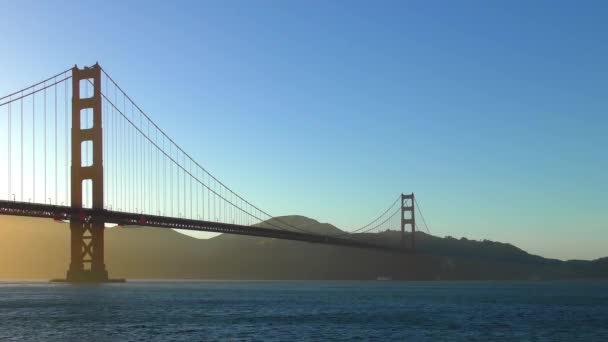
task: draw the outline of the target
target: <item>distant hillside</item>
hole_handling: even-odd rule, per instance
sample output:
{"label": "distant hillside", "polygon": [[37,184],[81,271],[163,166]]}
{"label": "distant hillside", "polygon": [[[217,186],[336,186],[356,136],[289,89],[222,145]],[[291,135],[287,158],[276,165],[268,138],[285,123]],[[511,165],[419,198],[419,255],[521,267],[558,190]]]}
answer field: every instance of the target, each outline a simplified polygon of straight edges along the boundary
{"label": "distant hillside", "polygon": [[[380,276],[396,279],[457,279],[461,280],[522,279],[608,278],[608,258],[591,261],[559,261],[531,255],[513,245],[497,242],[435,237],[417,232],[417,248],[420,253],[414,256],[371,250],[330,246],[290,241],[233,235],[221,235],[208,240],[198,240],[171,230],[152,228],[112,228],[106,230],[106,264],[113,277],[135,278],[200,279],[375,279]],[[64,276],[69,260],[69,231],[67,225],[49,220],[11,217],[0,217],[0,279],[48,279]],[[287,216],[278,219],[305,230],[330,235],[342,233],[336,227],[301,216]],[[389,231],[378,234],[360,234],[355,238],[386,243],[399,243],[399,232]]]}
{"label": "distant hillside", "polygon": [[313,219],[298,215],[292,215],[290,216],[283,216],[272,218],[264,222],[263,226],[267,227],[270,225],[278,226],[288,230],[294,231],[303,230],[307,232],[325,235],[340,235],[345,233],[336,227],[328,223],[321,223]]}

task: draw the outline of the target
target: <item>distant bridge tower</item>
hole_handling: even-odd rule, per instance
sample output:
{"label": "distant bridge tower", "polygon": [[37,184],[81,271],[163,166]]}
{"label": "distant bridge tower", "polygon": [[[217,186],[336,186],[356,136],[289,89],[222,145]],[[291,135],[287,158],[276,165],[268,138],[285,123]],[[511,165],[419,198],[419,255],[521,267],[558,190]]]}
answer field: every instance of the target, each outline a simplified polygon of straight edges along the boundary
{"label": "distant bridge tower", "polygon": [[[401,195],[401,240],[402,248],[407,248],[406,243],[405,233],[405,229],[406,225],[411,225],[411,241],[410,246],[413,251],[415,248],[415,231],[416,227],[415,220],[415,201],[414,192],[408,195],[404,194]],[[406,203],[409,199],[409,205]]]}
{"label": "distant bridge tower", "polygon": [[[72,121],[71,136],[72,140],[71,159],[71,205],[74,212],[79,212],[83,207],[83,183],[90,181],[92,190],[90,197],[85,203],[92,203],[92,209],[103,210],[104,202],[103,144],[102,125],[101,71],[99,64],[81,69],[76,66],[72,69]],[[67,274],[67,281],[74,282],[99,282],[108,281],[108,274],[104,262],[104,220],[95,216],[85,217],[85,215],[73,215],[70,220],[71,242],[71,261]],[[93,97],[81,97],[80,85],[82,80],[93,83]],[[82,158],[83,148],[92,151],[92,163],[84,164]],[[83,111],[92,111],[92,123],[83,121]]]}

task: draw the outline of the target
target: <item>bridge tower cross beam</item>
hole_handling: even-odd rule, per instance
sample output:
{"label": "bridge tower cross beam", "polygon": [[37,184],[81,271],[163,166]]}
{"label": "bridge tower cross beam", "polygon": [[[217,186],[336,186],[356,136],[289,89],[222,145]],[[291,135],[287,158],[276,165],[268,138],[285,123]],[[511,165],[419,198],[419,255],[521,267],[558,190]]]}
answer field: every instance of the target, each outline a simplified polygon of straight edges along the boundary
{"label": "bridge tower cross beam", "polygon": [[[94,66],[80,69],[76,66],[72,69],[72,121],[71,136],[72,140],[71,153],[71,205],[74,212],[80,211],[83,207],[83,182],[90,181],[92,187],[91,196],[87,201],[93,210],[103,211],[104,197],[103,147],[101,81],[101,67],[96,63]],[[73,215],[70,221],[71,245],[71,260],[67,275],[67,282],[101,282],[108,281],[108,273],[105,267],[104,258],[104,219],[94,216],[88,217]],[[93,83],[93,97],[81,97],[81,84],[82,80]],[[83,165],[82,154],[84,148],[89,148],[92,152],[91,162],[85,160]],[[92,123],[83,121],[83,115],[87,111],[92,112]]]}
{"label": "bridge tower cross beam", "polygon": [[415,250],[415,233],[416,229],[415,216],[415,199],[414,192],[410,194],[401,194],[401,242],[403,249],[407,248],[406,243],[405,230],[407,225],[411,226],[410,246],[412,250]]}

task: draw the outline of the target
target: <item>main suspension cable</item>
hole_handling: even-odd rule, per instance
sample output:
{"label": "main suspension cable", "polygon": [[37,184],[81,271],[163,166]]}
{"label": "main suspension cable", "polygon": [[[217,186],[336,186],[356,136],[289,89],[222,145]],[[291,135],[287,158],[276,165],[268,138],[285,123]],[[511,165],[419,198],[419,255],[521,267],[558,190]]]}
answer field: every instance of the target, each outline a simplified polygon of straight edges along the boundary
{"label": "main suspension cable", "polygon": [[400,199],[401,195],[399,195],[391,205],[379,216],[375,219],[369,223],[359,228],[349,232],[347,233],[356,233],[360,231],[365,229],[373,224],[382,218],[385,214],[389,212],[398,201]]}
{"label": "main suspension cable", "polygon": [[[157,144],[144,134],[144,132],[132,121],[113,103],[102,93],[103,98],[132,126],[138,133],[158,150],[165,155],[166,158],[173,162],[174,165],[185,174],[189,175],[191,177],[204,187],[215,194],[218,198],[222,200],[226,203],[229,203],[236,208],[242,211],[245,209],[238,207],[220,194],[217,190],[212,189],[205,184],[199,179],[185,169],[178,161],[161,149]],[[265,221],[265,220],[255,216],[252,213],[246,212],[245,213],[255,218],[260,221]],[[283,230],[287,230],[275,225],[270,222],[266,221],[268,223],[276,228]],[[177,199],[181,198],[178,194]],[[179,175],[177,179],[181,178]],[[307,233],[307,231],[302,231]]]}
{"label": "main suspension cable", "polygon": [[428,226],[424,217],[421,210],[420,205],[419,205],[417,200],[415,199],[414,198],[416,206],[416,207],[422,219],[428,233],[431,234],[430,229]]}
{"label": "main suspension cable", "polygon": [[[23,95],[23,94],[18,97],[16,97],[2,103],[0,103],[0,107],[1,107],[8,104],[22,99],[31,95],[35,95],[37,93],[53,86],[60,83],[72,78],[72,76],[70,75],[58,81],[56,81],[50,84],[36,90],[32,90],[30,93]],[[1,100],[5,99],[8,96],[4,96]],[[33,88],[34,86],[30,87],[26,88],[28,89]],[[39,84],[43,83],[42,81],[41,83],[37,83]]]}
{"label": "main suspension cable", "polygon": [[72,68],[70,68],[46,79],[37,83],[10,94],[0,97],[0,101],[13,96],[17,94],[22,93],[27,90],[34,88],[39,85],[47,82],[57,77],[70,71],[71,71]]}
{"label": "main suspension cable", "polygon": [[[180,152],[194,163],[197,167],[201,169],[206,173],[216,182],[232,194],[240,199],[253,208],[257,210],[261,213],[285,225],[302,232],[309,233],[308,231],[299,228],[285,222],[275,217],[260,209],[239,195],[220,181],[195,160],[160,128],[132,99],[102,67],[101,69],[104,74],[124,96],[130,101],[149,122],[162,134],[178,149],[178,153]],[[142,131],[138,129],[141,134],[145,136]],[[146,139],[151,141],[147,136]]]}

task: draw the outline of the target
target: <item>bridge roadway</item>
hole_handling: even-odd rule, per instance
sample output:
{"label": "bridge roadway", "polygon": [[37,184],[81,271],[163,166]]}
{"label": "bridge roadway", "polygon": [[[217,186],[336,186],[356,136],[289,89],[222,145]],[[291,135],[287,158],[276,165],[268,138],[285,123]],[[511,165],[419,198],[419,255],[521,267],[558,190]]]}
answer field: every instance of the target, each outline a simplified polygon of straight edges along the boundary
{"label": "bridge roadway", "polygon": [[291,240],[342,246],[374,249],[404,253],[410,253],[410,250],[405,250],[396,246],[390,246],[355,240],[316,234],[259,227],[198,220],[121,212],[103,209],[76,209],[66,206],[0,200],[0,215],[24,216],[28,217],[45,218],[68,221],[74,219],[85,222],[94,222],[100,220],[105,223],[116,224],[124,227],[133,226],[141,226],[221,233],[253,236]]}

